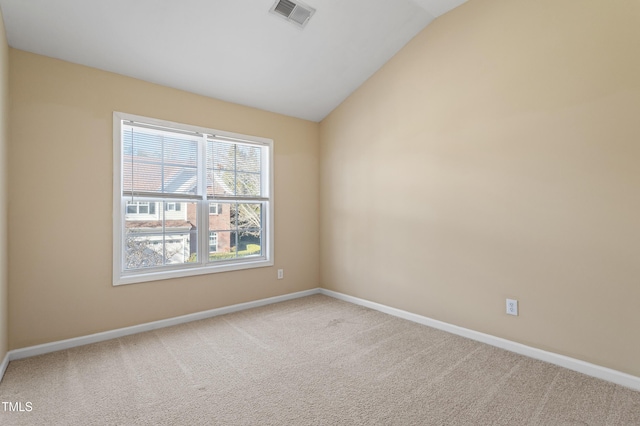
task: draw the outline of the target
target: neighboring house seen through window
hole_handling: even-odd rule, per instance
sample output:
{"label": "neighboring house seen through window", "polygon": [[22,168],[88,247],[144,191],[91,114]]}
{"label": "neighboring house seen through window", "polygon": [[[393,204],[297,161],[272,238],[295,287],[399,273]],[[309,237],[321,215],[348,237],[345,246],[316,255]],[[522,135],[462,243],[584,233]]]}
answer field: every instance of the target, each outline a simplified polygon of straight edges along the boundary
{"label": "neighboring house seen through window", "polygon": [[169,211],[180,211],[181,209],[181,203],[169,202],[171,203],[166,203],[166,210]]}
{"label": "neighboring house seen through window", "polygon": [[127,214],[134,214],[155,215],[155,203],[143,202],[133,202],[129,201],[131,202],[127,202]]}
{"label": "neighboring house seen through window", "polygon": [[169,278],[273,265],[272,140],[247,136],[120,113],[114,114],[114,284],[125,284]]}

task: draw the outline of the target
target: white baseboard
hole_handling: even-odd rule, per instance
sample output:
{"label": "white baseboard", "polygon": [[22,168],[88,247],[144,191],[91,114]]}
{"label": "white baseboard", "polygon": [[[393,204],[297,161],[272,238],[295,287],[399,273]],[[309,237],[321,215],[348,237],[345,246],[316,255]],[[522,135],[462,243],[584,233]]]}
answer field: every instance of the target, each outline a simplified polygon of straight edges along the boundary
{"label": "white baseboard", "polygon": [[497,347],[529,357],[560,366],[590,376],[601,379],[635,390],[640,391],[640,378],[629,374],[573,358],[539,349],[498,337],[468,329],[405,311],[377,303],[325,289],[320,289],[319,293],[341,300],[366,307],[414,322],[425,325]]}
{"label": "white baseboard", "polygon": [[316,294],[321,294],[386,313],[401,318],[484,343],[526,356],[553,364],[594,377],[636,390],[640,391],[640,378],[618,371],[562,355],[546,351],[501,338],[454,325],[384,305],[326,289],[317,288],[308,290],[214,309],[181,316],[108,331],[9,351],[0,365],[0,382],[10,361],[48,353],[162,328],[276,303]]}
{"label": "white baseboard", "polygon": [[[314,289],[248,302],[233,305],[162,320],[142,324],[88,335],[9,351],[5,358],[5,362],[21,359],[89,344],[108,340],[134,334],[177,325],[203,319],[271,304],[317,294],[321,291],[318,287]],[[0,370],[3,374],[5,370]],[[0,374],[0,381],[2,377]]]}
{"label": "white baseboard", "polygon": [[4,374],[8,366],[10,357],[8,351],[0,364],[0,382],[1,382],[4,376]]}

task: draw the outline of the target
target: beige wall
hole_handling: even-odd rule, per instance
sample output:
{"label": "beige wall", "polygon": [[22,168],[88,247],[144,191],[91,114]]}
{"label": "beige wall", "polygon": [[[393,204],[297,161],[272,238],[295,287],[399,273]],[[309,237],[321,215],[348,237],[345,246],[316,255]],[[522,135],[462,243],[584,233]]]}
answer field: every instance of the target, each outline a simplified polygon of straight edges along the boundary
{"label": "beige wall", "polygon": [[[640,257],[640,45],[640,2],[613,2],[604,6],[600,0],[473,0],[436,20],[321,123],[321,282],[324,287],[640,376]],[[521,315],[513,318],[504,314],[506,297],[519,298]]]}
{"label": "beige wall", "polygon": [[5,357],[8,350],[8,255],[7,246],[8,242],[7,205],[7,183],[8,179],[7,168],[8,124],[8,77],[9,73],[8,56],[8,47],[6,39],[3,17],[0,11],[0,364]]}
{"label": "beige wall", "polygon": [[[319,283],[318,187],[319,177],[319,124],[228,103],[21,51],[10,49],[10,100],[11,122],[9,217],[10,348],[14,349],[317,287]],[[274,139],[275,183],[275,267],[112,287],[112,114],[113,110]],[[276,268],[285,268],[285,280],[276,280]]]}
{"label": "beige wall", "polygon": [[[329,288],[640,376],[640,315],[636,305],[640,297],[638,249],[640,238],[640,56],[639,4],[621,1],[604,9],[599,0],[536,1],[472,0],[434,22],[318,126],[314,123],[231,104],[20,51],[9,50],[11,128],[9,154],[9,261],[6,265],[5,175],[0,174],[0,356],[4,356],[9,322],[10,348],[14,349],[315,287]],[[276,263],[274,267],[115,287],[111,285],[111,213],[112,157],[111,113],[115,110],[275,139],[276,193]],[[6,42],[0,39],[0,105],[5,105],[7,73]],[[0,166],[4,170],[7,109],[0,106]],[[504,298],[519,298],[521,315],[515,318],[504,315]],[[6,269],[9,273],[9,321],[6,312]],[[285,268],[285,280],[276,280],[276,268]]]}

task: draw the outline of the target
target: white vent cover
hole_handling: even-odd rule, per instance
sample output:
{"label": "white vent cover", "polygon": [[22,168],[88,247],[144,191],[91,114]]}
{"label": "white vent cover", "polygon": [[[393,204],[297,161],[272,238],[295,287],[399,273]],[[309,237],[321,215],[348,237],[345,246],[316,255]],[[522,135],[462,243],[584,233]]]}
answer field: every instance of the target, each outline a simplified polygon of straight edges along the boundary
{"label": "white vent cover", "polygon": [[299,1],[281,0],[276,0],[276,1],[270,10],[270,12],[283,18],[301,28],[304,28],[313,14],[315,13],[315,9]]}

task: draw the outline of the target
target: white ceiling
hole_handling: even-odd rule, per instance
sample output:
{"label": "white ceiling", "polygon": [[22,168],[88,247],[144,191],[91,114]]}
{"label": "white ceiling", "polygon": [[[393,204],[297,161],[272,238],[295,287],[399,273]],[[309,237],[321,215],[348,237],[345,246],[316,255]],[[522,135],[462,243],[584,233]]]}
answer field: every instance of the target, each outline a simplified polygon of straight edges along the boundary
{"label": "white ceiling", "polygon": [[305,28],[301,29],[268,12],[275,0],[0,0],[9,44],[15,48],[125,75],[227,101],[319,122],[437,16],[445,13],[467,0],[306,0],[305,3],[317,10]]}

